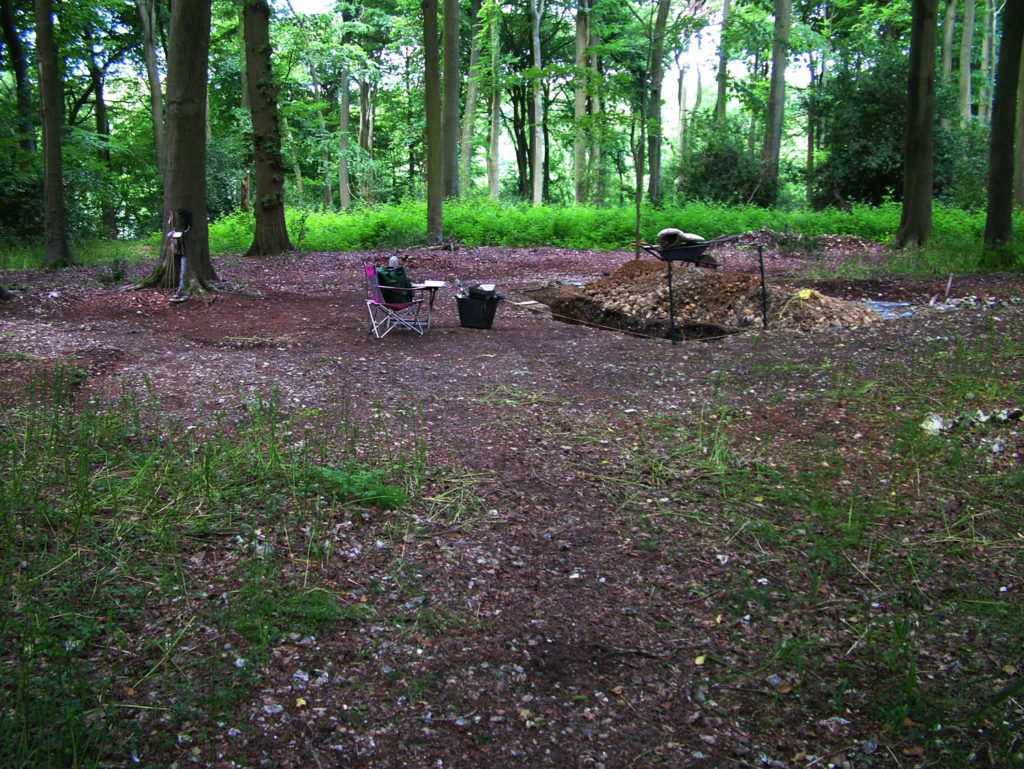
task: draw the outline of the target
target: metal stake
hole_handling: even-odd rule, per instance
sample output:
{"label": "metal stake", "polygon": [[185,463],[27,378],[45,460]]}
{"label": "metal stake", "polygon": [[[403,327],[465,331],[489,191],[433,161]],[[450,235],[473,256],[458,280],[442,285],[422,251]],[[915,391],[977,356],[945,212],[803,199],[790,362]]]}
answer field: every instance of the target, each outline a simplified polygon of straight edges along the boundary
{"label": "metal stake", "polygon": [[763,245],[758,245],[758,254],[760,270],[762,303],[762,317],[763,329],[767,329],[768,325],[767,316],[767,301],[766,290],[765,271],[763,257]]}
{"label": "metal stake", "polygon": [[668,283],[670,306],[670,336],[672,344],[676,344],[675,320],[674,309],[673,280],[673,270],[672,261],[668,261]]}

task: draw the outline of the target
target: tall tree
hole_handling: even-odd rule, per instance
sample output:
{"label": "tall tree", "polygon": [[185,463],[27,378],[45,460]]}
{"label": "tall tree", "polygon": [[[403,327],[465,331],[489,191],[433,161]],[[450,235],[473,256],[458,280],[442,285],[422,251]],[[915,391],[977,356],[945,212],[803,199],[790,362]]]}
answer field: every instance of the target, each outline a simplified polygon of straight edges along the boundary
{"label": "tall tree", "polygon": [[502,89],[499,76],[501,7],[497,0],[487,0],[488,17],[490,24],[490,78],[488,104],[489,120],[488,152],[486,161],[489,197],[495,200],[499,198],[499,152],[501,121],[501,105]]}
{"label": "tall tree", "polygon": [[[210,288],[217,277],[210,260],[207,209],[206,161],[207,153],[207,93],[211,8],[208,0],[175,0],[172,7],[168,40],[166,94],[166,168],[164,190],[164,222],[174,216],[179,227],[183,224],[178,213],[185,210],[191,213],[191,228],[186,236],[187,272],[183,282],[190,287]],[[164,260],[140,285],[172,288],[179,284],[179,265],[171,249],[165,249]]]}
{"label": "tall tree", "polygon": [[948,82],[952,76],[952,53],[955,36],[955,28],[957,12],[957,0],[944,0],[945,10],[943,17],[940,62],[940,69],[943,81]]}
{"label": "tall tree", "polygon": [[45,239],[43,266],[48,269],[57,269],[70,266],[73,262],[67,239],[63,176],[63,146],[64,124],[63,91],[54,37],[52,0],[33,0],[36,22],[36,51],[38,60],[40,104],[43,132],[44,176],[44,205]]}
{"label": "tall tree", "polygon": [[646,122],[649,128],[647,140],[648,148],[649,185],[647,194],[650,201],[655,204],[660,203],[662,191],[662,149],[664,133],[662,123],[662,87],[664,67],[664,43],[671,0],[658,0],[651,47],[650,66],[650,95]]}
{"label": "tall tree", "polygon": [[530,0],[532,62],[536,79],[533,85],[532,136],[532,147],[533,151],[531,168],[532,182],[532,205],[540,205],[543,201],[545,158],[545,148],[543,128],[543,90],[541,82],[542,60],[540,27],[545,8],[546,0]]}
{"label": "tall tree", "polygon": [[14,74],[18,115],[18,124],[20,132],[19,142],[23,150],[30,152],[35,149],[32,121],[32,97],[29,79],[29,66],[24,46],[16,26],[13,0],[0,0],[0,24],[2,24],[3,38],[12,70]]}
{"label": "tall tree", "polygon": [[574,153],[573,157],[574,197],[576,204],[586,203],[587,191],[586,177],[587,133],[585,125],[587,110],[588,83],[589,79],[587,50],[590,37],[590,11],[589,0],[580,0],[576,9],[574,107]]}
{"label": "tall tree", "polygon": [[1024,208],[1024,54],[1022,54],[1018,80],[1017,113],[1016,118],[1015,147],[1014,194],[1014,200],[1016,208]]}
{"label": "tall tree", "polygon": [[983,33],[981,49],[981,64],[979,73],[980,81],[978,114],[982,123],[989,125],[991,118],[992,94],[991,90],[993,63],[998,15],[997,4],[1002,5],[1001,0],[983,0]]}
{"label": "tall tree", "polygon": [[922,245],[931,238],[933,167],[933,133],[935,58],[938,0],[912,0],[912,19],[908,82],[908,103],[906,119],[904,155],[903,198],[901,221],[894,240],[897,245]]}
{"label": "tall tree", "polygon": [[723,0],[721,31],[719,54],[719,63],[717,77],[717,98],[714,111],[715,120],[720,125],[724,125],[728,95],[728,70],[730,54],[725,42],[727,38],[726,29],[729,20],[730,8],[730,0]]}
{"label": "tall tree", "polygon": [[766,107],[766,128],[762,151],[762,177],[766,192],[765,199],[771,205],[777,203],[779,168],[784,117],[785,91],[792,6],[792,0],[775,0],[775,17],[772,56],[772,67],[769,96]]}
{"label": "tall tree", "polygon": [[442,131],[445,197],[459,198],[458,152],[459,134],[459,108],[461,80],[459,70],[459,0],[443,0],[442,62],[443,80],[442,103]]}
{"label": "tall tree", "polygon": [[330,179],[331,164],[327,141],[328,133],[323,108],[324,92],[316,65],[311,63],[309,67],[312,88],[315,99],[315,107],[317,131],[320,148],[320,174],[322,182],[321,187],[322,199],[325,209],[329,210],[333,208],[333,194]]}
{"label": "tall tree", "polygon": [[[95,56],[91,56],[87,64],[90,78],[90,90],[92,95],[97,143],[97,154],[99,161],[109,175],[111,171],[110,132],[110,124],[105,96],[105,87],[106,73],[105,66],[97,60]],[[114,203],[111,195],[104,191],[100,195],[102,236],[116,239],[118,232]]]}
{"label": "tall tree", "polygon": [[972,63],[973,37],[975,21],[975,0],[964,0],[964,16],[959,54],[959,74],[958,89],[961,125],[968,125],[972,116]]}
{"label": "tall tree", "polygon": [[150,117],[152,126],[157,168],[159,175],[163,176],[165,167],[163,98],[157,59],[156,38],[157,17],[156,12],[157,6],[155,0],[136,0],[136,6],[141,24],[143,52],[150,98]]}
{"label": "tall tree", "polygon": [[1024,2],[1008,2],[1005,8],[1001,41],[999,49],[992,114],[989,160],[988,201],[984,240],[985,246],[995,252],[992,260],[993,266],[1008,266],[1012,257],[1004,247],[1012,242],[1013,181],[1015,124],[1017,108],[1016,103],[1021,66],[1022,46],[1024,42]]}
{"label": "tall tree", "polygon": [[427,206],[427,242],[432,245],[442,243],[443,237],[444,171],[441,120],[440,46],[438,24],[438,0],[422,0],[423,26],[425,126]]}
{"label": "tall tree", "polygon": [[351,195],[348,156],[351,108],[350,81],[350,75],[347,67],[343,67],[339,80],[339,165],[338,169],[339,179],[339,205],[343,211],[351,205]]}
{"label": "tall tree", "polygon": [[358,82],[359,114],[359,122],[357,136],[358,145],[366,162],[359,178],[360,197],[364,203],[372,203],[374,195],[373,188],[373,168],[372,161],[374,153],[375,107],[373,96],[374,92],[374,84],[369,77],[359,77]]}
{"label": "tall tree", "polygon": [[256,190],[256,199],[253,208],[255,219],[254,238],[245,256],[257,256],[277,254],[293,248],[288,235],[285,219],[284,186],[284,166],[281,147],[281,134],[278,116],[277,89],[272,70],[272,51],[269,32],[270,9],[267,0],[245,0],[243,8],[246,77],[248,98],[252,119],[252,128]]}
{"label": "tall tree", "polygon": [[[588,112],[591,118],[589,164],[589,197],[592,204],[599,206],[605,203],[605,177],[602,160],[603,144],[605,130],[601,118],[604,104],[600,90],[594,87],[590,95]],[[600,39],[592,24],[591,38],[590,73],[595,80],[601,80],[601,57],[599,51]]]}
{"label": "tall tree", "polygon": [[481,0],[471,0],[470,10],[472,22],[472,29],[468,81],[466,86],[465,105],[460,139],[459,160],[460,171],[459,178],[460,190],[468,192],[472,184],[473,147],[476,121],[476,114],[482,71],[480,61],[482,45],[483,21],[481,14]]}

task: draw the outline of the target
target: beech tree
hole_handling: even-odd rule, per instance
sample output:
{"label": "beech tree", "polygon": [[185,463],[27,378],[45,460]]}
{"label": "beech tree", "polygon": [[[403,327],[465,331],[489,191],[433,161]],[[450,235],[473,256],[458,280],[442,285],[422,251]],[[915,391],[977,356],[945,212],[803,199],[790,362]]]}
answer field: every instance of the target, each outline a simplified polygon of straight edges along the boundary
{"label": "beech tree", "polygon": [[42,118],[44,165],[44,214],[45,240],[43,266],[47,269],[56,269],[71,266],[73,262],[68,243],[66,225],[63,174],[63,157],[64,113],[62,81],[59,70],[53,27],[53,14],[51,0],[33,0],[36,22],[36,49],[39,72],[40,109]]}
{"label": "beech tree", "polygon": [[451,198],[459,198],[459,167],[458,162],[460,81],[459,64],[459,0],[443,0],[443,29],[442,34],[443,58],[442,133],[445,196]]}
{"label": "beech tree", "polygon": [[935,58],[938,0],[912,0],[912,21],[908,86],[908,101],[905,134],[903,198],[901,221],[894,239],[896,245],[923,245],[931,238],[933,167],[933,133]]}
{"label": "beech tree", "polygon": [[965,0],[963,22],[959,54],[958,81],[958,88],[960,115],[961,123],[966,126],[970,122],[972,114],[972,67],[973,33],[975,21],[975,0]]}
{"label": "beech tree", "polygon": [[662,85],[664,73],[664,47],[670,0],[658,0],[652,38],[650,62],[650,95],[646,117],[646,121],[649,125],[648,142],[648,162],[649,170],[648,199],[655,204],[660,203],[662,192],[662,149],[664,132],[662,122]]}
{"label": "beech tree", "polygon": [[546,0],[529,0],[531,24],[532,67],[536,70],[536,78],[532,85],[533,96],[531,117],[532,155],[531,171],[532,179],[532,205],[540,205],[543,201],[545,158],[545,148],[543,128],[543,91],[541,79],[542,61],[540,27],[545,8]]}
{"label": "beech tree", "polygon": [[585,126],[589,74],[587,68],[588,59],[587,52],[590,34],[590,15],[589,0],[579,0],[575,15],[575,69],[573,90],[574,94],[574,152],[573,157],[574,199],[577,204],[586,203],[586,162],[587,134]]}
{"label": "beech tree", "polygon": [[427,240],[429,244],[440,244],[443,238],[444,171],[441,120],[440,46],[438,24],[438,0],[422,0],[423,27],[424,76],[427,211]]}
{"label": "beech tree", "polygon": [[785,79],[788,57],[792,4],[792,0],[775,0],[775,19],[773,40],[770,90],[766,111],[766,127],[762,153],[762,181],[765,188],[765,201],[772,205],[777,201],[778,193],[780,155],[782,140],[786,83]]}
{"label": "beech tree", "polygon": [[[206,191],[207,84],[211,7],[207,0],[175,0],[171,14],[168,41],[166,92],[166,135],[167,166],[164,180],[163,223],[172,217],[179,228],[183,223],[178,217],[180,211],[191,212],[191,228],[186,236],[187,272],[184,282],[190,290],[198,286],[208,290],[217,278],[210,259]],[[165,248],[163,260],[140,285],[172,289],[179,284],[179,265],[171,249]]]}
{"label": "beech tree", "polygon": [[498,72],[500,57],[500,31],[501,15],[498,0],[486,0],[485,6],[490,26],[490,76],[488,100],[488,151],[486,163],[489,197],[495,200],[499,199],[499,170],[498,165],[501,122],[501,105],[502,89]]}
{"label": "beech tree", "polygon": [[156,51],[157,5],[155,0],[135,0],[141,26],[143,52],[150,98],[150,116],[152,127],[157,170],[162,177],[165,169],[163,99]]}
{"label": "beech tree", "polygon": [[243,14],[247,91],[252,120],[252,131],[255,166],[256,198],[253,208],[255,219],[254,239],[245,256],[278,254],[293,248],[289,239],[285,219],[284,188],[284,166],[281,150],[281,135],[278,117],[277,92],[271,64],[272,52],[269,34],[270,9],[267,0],[244,0]]}
{"label": "beech tree", "polygon": [[20,133],[19,142],[23,151],[30,152],[35,148],[32,121],[32,97],[29,79],[29,67],[25,49],[16,26],[13,0],[0,0],[0,23],[3,33],[3,40],[15,82],[18,126]]}
{"label": "beech tree", "polygon": [[1015,126],[1017,107],[1016,103],[1024,37],[1024,2],[1008,2],[1005,8],[1001,41],[999,51],[992,113],[989,162],[988,198],[984,244],[992,252],[988,258],[992,266],[1010,266],[1013,256],[1004,247],[1012,242],[1012,222]]}
{"label": "beech tree", "polygon": [[479,95],[481,75],[481,66],[480,62],[484,22],[481,14],[482,0],[471,0],[470,12],[472,29],[468,79],[465,96],[465,106],[461,129],[459,151],[459,186],[461,191],[468,192],[472,185],[472,170],[477,104]]}
{"label": "beech tree", "polygon": [[726,27],[729,21],[730,7],[730,0],[723,0],[722,15],[722,30],[719,51],[719,63],[717,77],[717,96],[714,111],[715,120],[719,125],[724,124],[726,113],[728,90],[728,77],[729,51],[726,45]]}

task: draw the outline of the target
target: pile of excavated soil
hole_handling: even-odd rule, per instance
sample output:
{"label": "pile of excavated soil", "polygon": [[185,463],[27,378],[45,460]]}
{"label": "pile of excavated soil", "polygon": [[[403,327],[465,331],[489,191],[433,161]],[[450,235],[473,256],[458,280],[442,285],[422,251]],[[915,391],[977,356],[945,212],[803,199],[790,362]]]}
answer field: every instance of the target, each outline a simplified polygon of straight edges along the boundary
{"label": "pile of excavated soil", "polygon": [[[674,265],[672,279],[676,326],[682,338],[706,338],[761,327],[766,317],[768,329],[808,332],[838,327],[853,328],[872,322],[878,316],[864,305],[826,296],[815,290],[768,284],[763,293],[759,278],[750,275],[697,268],[689,265]],[[613,273],[580,287],[563,285],[531,291],[531,297],[550,306],[554,318],[565,322],[591,325],[646,335],[667,337],[669,333],[669,289],[666,263],[648,259],[629,260]]]}

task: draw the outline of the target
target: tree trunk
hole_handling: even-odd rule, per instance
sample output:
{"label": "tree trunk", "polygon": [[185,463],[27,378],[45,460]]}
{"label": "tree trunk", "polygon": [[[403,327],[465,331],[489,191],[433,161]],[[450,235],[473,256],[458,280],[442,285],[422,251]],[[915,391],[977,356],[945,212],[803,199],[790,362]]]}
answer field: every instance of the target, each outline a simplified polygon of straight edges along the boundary
{"label": "tree trunk", "polygon": [[29,80],[29,65],[24,46],[15,24],[13,0],[0,0],[0,22],[3,32],[3,38],[15,79],[16,98],[19,130],[19,144],[23,151],[30,152],[35,151],[35,142],[33,136],[32,113],[33,109],[31,87]]}
{"label": "tree trunk", "polygon": [[501,104],[502,89],[498,79],[500,55],[500,7],[491,12],[491,90],[489,102],[489,129],[487,165],[488,188],[489,196],[494,200],[498,200],[500,193],[499,165]]}
{"label": "tree trunk", "polygon": [[729,53],[724,40],[730,9],[730,0],[724,0],[722,15],[722,41],[719,50],[719,64],[717,78],[718,89],[714,115],[715,122],[721,126],[724,122],[726,113],[727,99]]}
{"label": "tree trunk", "polygon": [[767,204],[774,206],[778,198],[778,183],[781,143],[784,120],[785,88],[785,79],[788,55],[792,0],[775,0],[775,17],[772,59],[772,68],[769,95],[766,107],[766,126],[764,142],[762,150],[762,179],[765,186]]}
{"label": "tree trunk", "polygon": [[529,87],[521,83],[517,83],[508,87],[508,92],[511,111],[511,134],[517,167],[518,187],[518,197],[524,201],[530,199],[531,191],[531,134]]}
{"label": "tree trunk", "polygon": [[331,164],[327,144],[327,128],[322,106],[323,102],[323,89],[320,82],[318,73],[314,65],[310,65],[311,84],[316,105],[316,118],[318,130],[318,136],[321,147],[321,160],[320,164],[322,204],[326,211],[333,209],[333,199],[332,186],[330,182],[330,170]]}
{"label": "tree trunk", "polygon": [[255,219],[254,239],[245,256],[262,256],[279,254],[293,249],[288,235],[285,217],[284,188],[284,165],[281,148],[281,135],[278,117],[277,87],[273,77],[269,22],[270,10],[267,0],[244,0],[243,17],[247,90],[252,120],[256,198],[253,208]]}
{"label": "tree trunk", "polygon": [[[92,86],[96,132],[99,143],[97,150],[98,159],[103,166],[112,176],[110,145],[110,129],[104,88],[105,72],[95,61],[90,60],[88,67]],[[110,191],[105,189],[99,191],[101,211],[102,235],[109,238],[116,238],[118,234],[115,210]]]}
{"label": "tree trunk", "polygon": [[459,198],[459,168],[458,159],[459,137],[459,108],[461,80],[459,70],[459,0],[443,0],[442,54],[443,58],[442,133],[445,197],[452,198]]}
{"label": "tree trunk", "polygon": [[[191,212],[191,229],[185,237],[187,260],[186,284],[209,288],[217,277],[210,261],[206,195],[207,88],[207,77],[211,7],[205,0],[175,0],[171,12],[167,64],[166,97],[166,168],[164,194],[164,221],[182,211]],[[172,288],[178,285],[179,267],[171,249],[164,249],[164,260],[141,285]]]}
{"label": "tree trunk", "polygon": [[[816,117],[813,107],[809,102],[807,110],[807,132],[805,197],[806,203],[810,206],[813,201],[814,177],[815,169]],[[814,56],[810,55],[808,65],[809,75],[808,92],[813,93],[816,87],[816,77]]]}
{"label": "tree trunk", "polygon": [[897,245],[922,245],[930,240],[933,173],[933,137],[932,124],[934,109],[934,67],[938,0],[912,0],[912,20],[908,83],[908,103],[905,134],[903,198],[901,221],[894,239]]}
{"label": "tree trunk", "polygon": [[63,193],[63,177],[62,150],[64,127],[63,91],[54,38],[52,5],[50,0],[33,0],[36,22],[36,50],[38,59],[40,103],[43,133],[44,173],[44,216],[45,238],[43,267],[47,269],[59,269],[73,265],[66,232],[65,203]]}
{"label": "tree trunk", "polygon": [[143,51],[149,89],[151,121],[153,132],[155,156],[159,175],[163,177],[166,165],[165,150],[163,98],[157,59],[155,38],[156,18],[156,5],[154,0],[135,0],[142,28]]}
{"label": "tree trunk", "polygon": [[1018,78],[1017,112],[1016,116],[1015,145],[1014,199],[1017,208],[1024,208],[1024,54],[1022,54]]}
{"label": "tree trunk", "polygon": [[462,191],[470,191],[472,185],[473,145],[475,130],[477,105],[481,72],[480,59],[482,42],[481,38],[482,24],[480,16],[481,10],[481,0],[472,0],[471,5],[472,30],[469,69],[469,77],[466,88],[465,107],[462,124],[459,158],[460,158],[460,175],[459,184]]}
{"label": "tree trunk", "polygon": [[427,242],[432,245],[441,243],[443,239],[444,169],[441,128],[440,58],[438,20],[438,0],[421,0],[424,23],[424,59],[425,117],[427,204]]}
{"label": "tree trunk", "polygon": [[658,0],[657,11],[653,33],[650,64],[651,70],[650,96],[648,105],[646,122],[648,133],[647,139],[649,183],[647,194],[649,202],[656,205],[660,203],[662,195],[662,154],[663,134],[661,102],[662,96],[664,38],[670,5],[670,0]]}
{"label": "tree trunk", "polygon": [[489,14],[490,18],[490,95],[487,108],[490,112],[487,142],[487,194],[496,202],[501,194],[498,163],[502,126],[502,86],[498,79],[501,50],[501,7],[496,4]]}
{"label": "tree trunk", "polygon": [[688,64],[682,58],[681,52],[676,54],[676,65],[679,72],[676,97],[679,122],[677,128],[677,163],[681,162],[686,153],[688,144],[687,99],[686,77],[689,70]]}
{"label": "tree trunk", "polygon": [[590,15],[589,0],[580,0],[576,13],[575,62],[576,72],[574,90],[574,116],[575,120],[574,131],[574,157],[573,162],[574,184],[574,199],[577,205],[585,203],[587,198],[587,170],[586,166],[587,134],[585,123],[587,108],[587,98],[589,79],[587,49],[590,37]]}
{"label": "tree trunk", "polygon": [[704,94],[702,73],[699,65],[696,69],[696,83],[693,106],[690,110],[690,128],[689,135],[695,135],[697,129],[696,124]]}
{"label": "tree trunk", "polygon": [[304,186],[301,168],[297,154],[295,150],[295,143],[294,138],[287,121],[284,116],[280,116],[283,134],[287,144],[292,171],[295,179],[298,196],[300,201],[304,200]]}
{"label": "tree trunk", "polygon": [[943,82],[950,82],[952,75],[952,52],[955,34],[957,0],[945,0],[945,9],[942,28],[940,67]]}
{"label": "tree trunk", "polygon": [[545,160],[544,155],[543,127],[541,123],[543,116],[543,90],[540,84],[540,73],[542,66],[540,26],[545,7],[545,0],[530,0],[532,64],[537,71],[537,82],[533,83],[532,138],[532,202],[535,206],[543,203],[543,189]]}
{"label": "tree trunk", "polygon": [[[594,89],[590,99],[589,114],[593,117],[593,122],[590,132],[590,156],[589,160],[590,200],[593,205],[600,206],[605,203],[605,177],[602,158],[603,127],[598,119],[602,112],[602,103],[599,89]],[[591,42],[591,63],[590,68],[592,76],[599,82],[601,75],[601,61],[597,48],[600,42],[598,36],[592,33]]]}
{"label": "tree trunk", "polygon": [[965,0],[964,7],[964,18],[959,55],[959,86],[958,90],[961,124],[966,126],[970,123],[972,116],[972,94],[971,67],[973,43],[973,33],[975,22],[975,0]]}
{"label": "tree trunk", "polygon": [[374,198],[373,179],[373,166],[370,162],[373,158],[374,106],[372,95],[372,83],[363,77],[358,80],[359,92],[359,114],[358,143],[365,160],[363,171],[359,176],[359,185],[360,199],[365,203],[372,203]]}
{"label": "tree trunk", "polygon": [[1017,107],[1016,103],[1021,66],[1022,46],[1024,42],[1024,2],[1008,2],[1005,7],[1002,35],[998,57],[992,114],[989,161],[988,200],[984,241],[985,247],[994,251],[989,257],[989,267],[1009,267],[1013,260],[1013,255],[1007,247],[1012,241],[1013,179],[1014,160],[1013,147]]}
{"label": "tree trunk", "polygon": [[981,84],[979,95],[979,118],[983,124],[989,125],[991,120],[992,93],[990,85],[992,78],[994,47],[994,41],[996,34],[997,15],[995,7],[996,0],[983,0],[984,4],[983,22],[984,32],[982,40],[980,76]]}
{"label": "tree trunk", "polygon": [[339,205],[342,210],[348,209],[351,204],[351,194],[348,159],[350,122],[350,92],[349,85],[350,79],[348,69],[343,67],[339,79],[339,105],[340,109],[339,124],[339,164],[338,168],[339,182]]}

